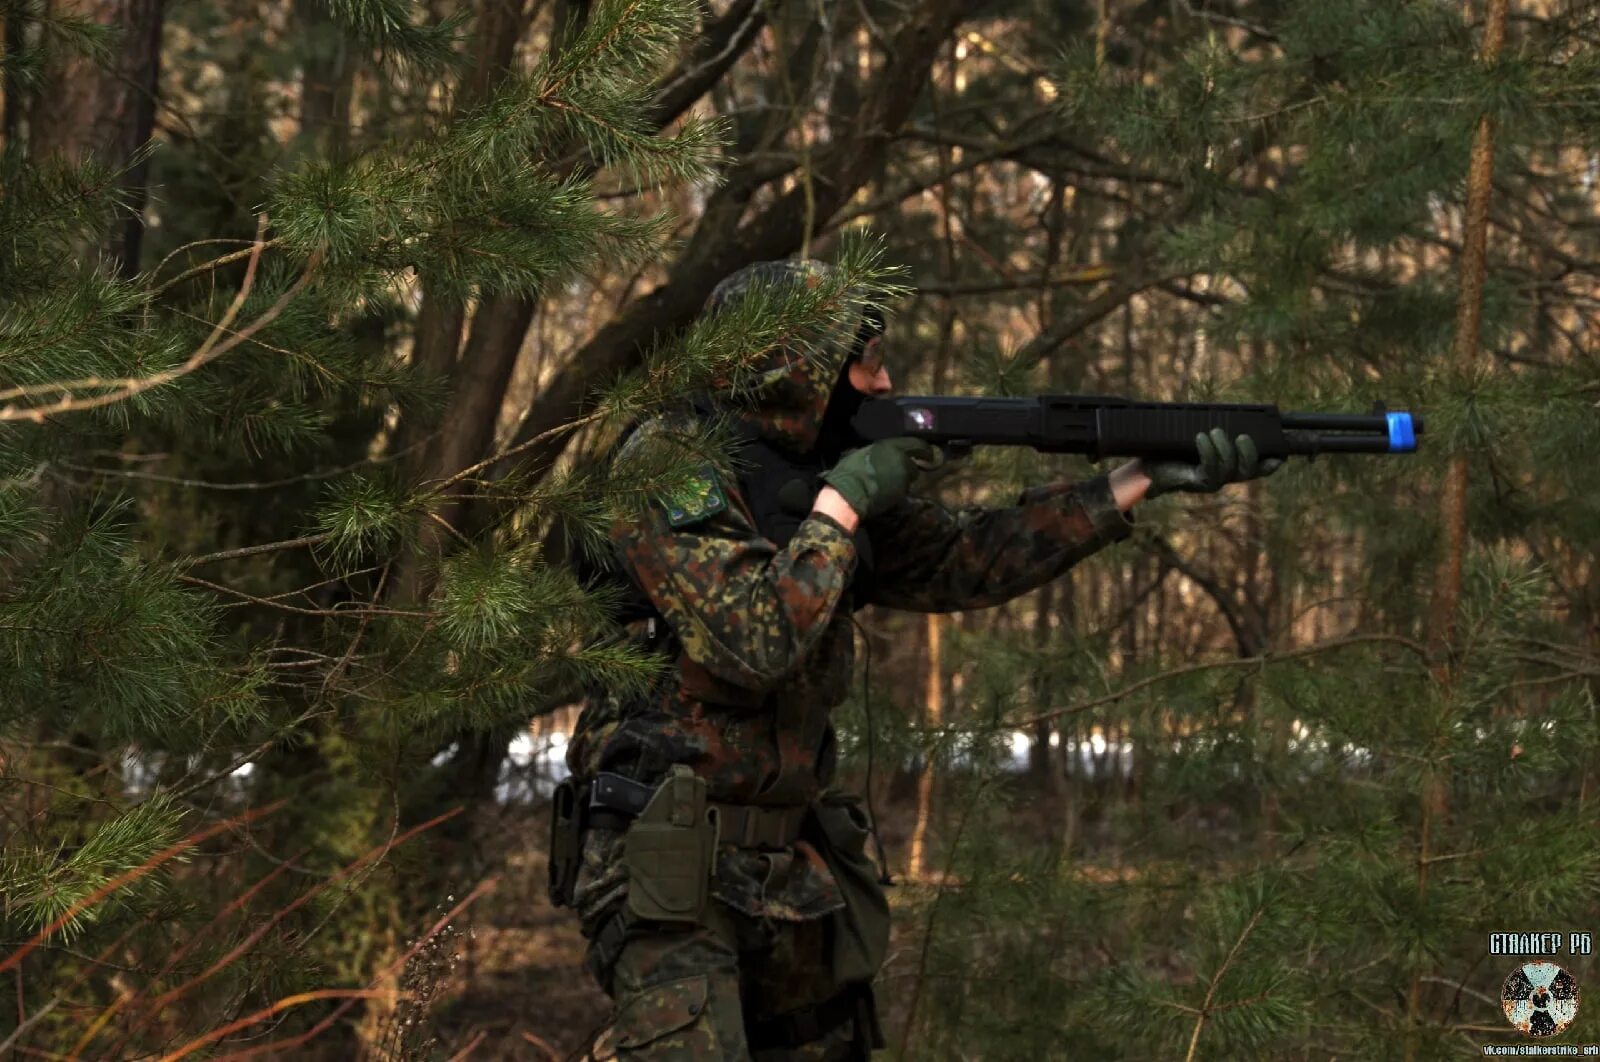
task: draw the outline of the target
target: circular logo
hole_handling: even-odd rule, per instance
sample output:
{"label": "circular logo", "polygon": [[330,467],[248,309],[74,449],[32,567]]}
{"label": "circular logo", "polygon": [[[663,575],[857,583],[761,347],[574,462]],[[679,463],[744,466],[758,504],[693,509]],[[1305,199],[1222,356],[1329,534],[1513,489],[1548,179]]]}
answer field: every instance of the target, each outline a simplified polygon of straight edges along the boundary
{"label": "circular logo", "polygon": [[1505,980],[1502,991],[1502,1007],[1510,1023],[1522,1032],[1535,1037],[1554,1036],[1565,1030],[1575,1018],[1579,1007],[1579,989],[1576,981],[1567,971],[1551,962],[1531,962],[1516,968]]}

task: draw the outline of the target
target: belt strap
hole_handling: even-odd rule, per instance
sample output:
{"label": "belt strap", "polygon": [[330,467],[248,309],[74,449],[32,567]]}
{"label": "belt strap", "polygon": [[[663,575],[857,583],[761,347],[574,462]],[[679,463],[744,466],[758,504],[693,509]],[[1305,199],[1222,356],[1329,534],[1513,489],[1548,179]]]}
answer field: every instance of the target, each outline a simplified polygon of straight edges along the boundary
{"label": "belt strap", "polygon": [[711,807],[718,812],[719,841],[747,848],[785,848],[791,846],[799,837],[808,807],[764,808],[747,805],[712,803]]}
{"label": "belt strap", "polygon": [[[808,809],[806,805],[771,808],[709,801],[708,806],[717,812],[720,841],[742,847],[786,848],[793,844],[799,837]],[[628,820],[643,812],[657,788],[613,773],[600,772],[591,785],[588,804],[590,824],[608,828],[625,829]]]}

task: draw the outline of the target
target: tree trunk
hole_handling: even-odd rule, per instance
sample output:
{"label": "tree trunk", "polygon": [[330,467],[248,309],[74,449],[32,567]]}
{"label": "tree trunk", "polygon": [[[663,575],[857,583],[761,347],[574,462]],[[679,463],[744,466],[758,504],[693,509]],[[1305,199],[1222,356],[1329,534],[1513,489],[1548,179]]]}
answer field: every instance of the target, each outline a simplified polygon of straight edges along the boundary
{"label": "tree trunk", "polygon": [[[1042,720],[1037,722],[1029,749],[1029,773],[1038,789],[1053,798],[1058,787],[1055,783],[1058,772],[1052,772],[1051,736],[1054,730],[1053,722]],[[1035,650],[1042,655],[1048,646],[1055,585],[1052,581],[1041,587],[1037,595],[1034,637]],[[1052,690],[1048,683],[1037,681],[1034,690],[1034,708],[1040,714],[1049,710]]]}
{"label": "tree trunk", "polygon": [[[1451,368],[1458,380],[1466,380],[1478,359],[1479,331],[1486,266],[1486,243],[1494,161],[1495,127],[1492,116],[1486,113],[1479,120],[1470,155],[1460,271],[1460,285]],[[1439,506],[1445,544],[1436,575],[1429,636],[1436,677],[1443,687],[1448,702],[1457,667],[1450,656],[1460,592],[1467,534],[1466,505],[1468,470],[1465,454],[1453,455]],[[1426,895],[1435,841],[1448,815],[1448,764],[1442,761],[1430,764],[1424,773],[1417,850],[1416,888],[1420,902]],[[1505,39],[1509,0],[1489,0],[1478,62],[1488,67],[1497,63]],[[1408,1032],[1404,1056],[1410,1062],[1417,1056],[1418,1040],[1414,1030],[1421,1018],[1421,972],[1412,977],[1407,1000]]]}
{"label": "tree trunk", "polygon": [[14,59],[25,48],[26,34],[26,16],[14,10],[4,18],[3,49],[8,61],[0,72],[0,89],[4,96],[4,108],[0,118],[0,130],[7,148],[16,145],[25,107],[20,83]]}
{"label": "tree trunk", "polygon": [[[119,29],[118,47],[108,69],[78,54],[62,53],[52,60],[45,77],[45,88],[28,101],[26,143],[35,164],[54,158],[77,161],[93,157],[106,165],[123,168],[118,184],[130,211],[100,249],[120,276],[129,277],[138,272],[144,224],[143,213],[147,195],[147,163],[135,156],[151,137],[158,86],[164,0],[61,0],[60,9]],[[11,121],[11,102],[7,102],[7,122]]]}
{"label": "tree trunk", "polygon": [[[437,435],[423,452],[424,479],[441,480],[486,458],[492,445],[498,416],[535,308],[533,300],[513,295],[486,299],[475,313],[471,332],[453,376],[454,385]],[[429,520],[420,525],[418,539],[422,557],[433,555],[443,547],[448,525],[470,538],[476,530],[465,523],[469,503],[466,497],[458,497],[438,507],[439,521]],[[398,590],[402,600],[422,600],[428,591],[422,566],[414,561],[404,565]]]}
{"label": "tree trunk", "polygon": [[[528,19],[517,0],[479,0],[473,58],[453,103],[457,112],[467,111],[490,96],[513,64],[518,44],[528,28]],[[467,307],[458,295],[429,277],[423,277],[421,301],[415,325],[412,354],[413,363],[425,377],[436,379],[449,377],[458,360]],[[439,423],[440,439],[411,461],[423,475],[437,474],[436,450],[453,428],[454,395]],[[393,447],[398,452],[421,443],[431,428],[414,420],[401,423]],[[415,572],[409,569],[397,583],[396,592],[411,594],[417,591]],[[494,377],[493,371],[479,373],[480,380]],[[464,466],[454,466],[441,474],[448,475]],[[469,403],[475,407],[484,404],[481,398]]]}
{"label": "tree trunk", "polygon": [[[488,297],[476,308],[464,350],[459,351],[466,311],[459,300],[425,282],[413,356],[424,371],[453,378],[454,387],[436,437],[414,461],[425,478],[444,478],[489,456],[496,423],[536,306],[533,300],[516,296]],[[749,47],[765,17],[753,0],[735,0],[720,18],[709,23],[679,74],[668,75],[657,94],[651,120],[663,127],[687,109]],[[462,92],[463,103],[487,98],[511,63],[531,15],[519,0],[481,0],[478,53]],[[458,734],[458,750],[447,770],[451,779],[445,789],[456,798],[483,799],[490,795],[512,733],[472,733]],[[469,498],[446,506],[440,516],[470,538],[491,523],[498,509]],[[584,27],[589,11],[589,0],[562,0],[553,12],[553,48],[560,48]],[[408,562],[395,582],[402,601],[424,598],[429,589],[416,560]],[[395,442],[398,449],[416,445],[428,435],[424,426],[403,424]],[[445,528],[431,519],[420,526],[420,538],[425,548],[441,546]],[[541,406],[549,403],[548,391],[541,395]]]}
{"label": "tree trunk", "polygon": [[[425,277],[421,281],[422,297],[413,332],[412,363],[424,378],[434,380],[446,378],[457,361],[465,318],[465,306],[460,300],[441,292],[436,284]],[[413,417],[402,419],[395,434],[392,452],[401,453],[420,445],[434,427]],[[416,455],[411,459],[417,467],[425,467],[426,455]]]}
{"label": "tree trunk", "polygon": [[[425,277],[414,338],[413,359],[427,373],[450,378],[452,388],[434,438],[410,459],[421,479],[442,479],[481,459],[493,439],[494,426],[515,358],[532,312],[532,302],[514,298],[487,298],[479,305],[466,346],[458,355],[466,309],[460,297]],[[453,105],[458,112],[489,98],[513,64],[518,46],[531,20],[520,0],[478,0],[474,55]],[[494,730],[464,729],[452,735],[456,750],[437,770],[436,797],[425,813],[434,813],[455,802],[474,807],[493,798],[504,758],[517,728],[501,727]],[[436,520],[424,519],[418,529],[419,550],[406,555],[396,575],[393,594],[398,601],[410,603],[425,601],[432,589],[423,558],[440,552],[446,530]],[[437,830],[438,842],[461,853],[444,865],[455,866],[477,858],[472,831],[474,816],[462,815]],[[394,442],[399,450],[418,445],[429,435],[427,425],[402,424]],[[558,7],[556,25],[571,28],[572,10],[587,10],[583,0]],[[444,506],[438,515],[449,524],[460,519],[462,501]]]}
{"label": "tree trunk", "polygon": [[339,154],[347,144],[350,126],[351,93],[355,68],[346,36],[328,16],[325,4],[320,0],[296,0],[296,16],[303,29],[304,65],[302,71],[299,119],[301,134]]}
{"label": "tree trunk", "polygon": [[[934,792],[936,759],[931,749],[927,754],[918,783],[916,819],[911,844],[907,875],[913,882],[921,879],[925,862],[926,841]],[[942,726],[943,708],[942,687],[941,616],[935,612],[926,616],[928,651],[925,678],[925,702],[924,725],[927,730],[932,731]]]}

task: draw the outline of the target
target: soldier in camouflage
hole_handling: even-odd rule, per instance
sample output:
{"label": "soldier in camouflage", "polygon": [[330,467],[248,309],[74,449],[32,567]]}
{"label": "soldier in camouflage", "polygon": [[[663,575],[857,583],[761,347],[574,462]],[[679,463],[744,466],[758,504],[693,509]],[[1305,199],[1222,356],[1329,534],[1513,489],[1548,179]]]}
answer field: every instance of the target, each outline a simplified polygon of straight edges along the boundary
{"label": "soldier in camouflage", "polygon": [[[649,606],[636,635],[674,661],[668,676],[644,699],[596,698],[586,705],[568,754],[584,822],[574,843],[572,899],[590,943],[587,966],[617,1005],[615,1021],[596,1047],[596,1057],[686,1060],[866,1058],[879,1041],[870,985],[888,945],[888,908],[866,851],[867,819],[852,798],[832,789],[836,755],[830,712],[845,698],[854,660],[851,613],[866,604],[931,613],[994,606],[1042,585],[1132,529],[1125,511],[1142,498],[1172,490],[1205,491],[1271,472],[1279,462],[1258,460],[1249,438],[1200,437],[1200,465],[1131,463],[1081,482],[1030,489],[1010,508],[953,510],[907,493],[927,445],[898,438],[861,446],[847,426],[862,397],[887,393],[892,384],[878,354],[883,319],[875,311],[833,343],[768,351],[755,404],[724,404],[743,436],[737,475],[706,470],[695,489],[611,528],[619,567]],[[709,307],[726,307],[753,284],[817,283],[827,268],[815,262],[771,262],[746,268],[718,285]],[[619,461],[671,447],[694,413],[663,416],[639,426],[618,453]]]}

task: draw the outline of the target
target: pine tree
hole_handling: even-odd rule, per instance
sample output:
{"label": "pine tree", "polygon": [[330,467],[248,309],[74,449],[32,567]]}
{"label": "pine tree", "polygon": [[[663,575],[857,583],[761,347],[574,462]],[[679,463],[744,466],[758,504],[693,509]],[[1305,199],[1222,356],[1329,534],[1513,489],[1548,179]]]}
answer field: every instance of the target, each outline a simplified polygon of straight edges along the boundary
{"label": "pine tree", "polygon": [[[981,314],[961,326],[980,348],[966,367],[978,389],[1131,391],[1161,399],[1268,401],[1287,409],[1365,409],[1378,400],[1427,412],[1428,431],[1417,459],[1297,462],[1250,492],[1140,506],[1135,541],[1094,559],[1072,577],[1090,614],[1041,646],[1016,609],[969,629],[944,648],[962,679],[954,723],[934,733],[884,731],[891,745],[936,757],[949,781],[932,880],[908,886],[909,945],[895,970],[902,1058],[1443,1058],[1516,1035],[1498,1010],[1501,960],[1486,961],[1488,933],[1517,924],[1584,928],[1595,916],[1594,813],[1593,585],[1566,558],[1593,552],[1592,474],[1574,457],[1592,442],[1594,361],[1587,344],[1595,65],[1580,4],[1519,11],[1498,62],[1478,61],[1480,25],[1449,4],[1349,2],[1186,6],[1167,20],[1135,5],[1109,5],[1118,25],[1100,54],[1085,21],[1053,84],[1053,125],[982,119],[973,97],[999,98],[1052,59],[1034,43],[1048,14],[1019,7],[995,51],[1024,59],[975,65],[932,134],[973,154],[995,147],[1077,192],[1079,253],[1094,252],[1104,286],[995,284],[1012,306],[1047,306],[1055,323],[1020,345]],[[1479,369],[1449,370],[1460,280],[1461,210],[1469,153],[1482,114],[1499,130]],[[1093,592],[1121,584],[1144,552],[1195,589],[1182,610],[1219,613],[1200,645],[1132,638],[1132,618]],[[1455,454],[1470,463],[1466,572],[1449,642],[1430,647],[1434,564],[1444,548],[1434,497]],[[1006,777],[1012,731],[1056,732],[1083,804],[1066,809]],[[978,194],[958,205],[963,234],[1009,266],[1044,243]],[[1052,474],[1038,461],[998,456],[947,486],[954,498],[1002,497],[982,487]],[[1099,324],[1123,285],[1173,296],[1169,308]],[[1448,779],[1447,811],[1423,842],[1430,783]],[[1047,816],[1069,814],[1064,844],[1019,851],[1021,838],[1064,834]],[[1184,338],[1172,349],[1140,352],[1137,372],[1132,345],[1160,341],[1162,319]],[[1320,638],[1296,613],[1317,606],[1341,622]],[[967,255],[950,286],[995,281]],[[1235,572],[1264,552],[1265,593]],[[1117,768],[1117,736],[1132,744],[1132,774]],[[1065,369],[1048,357],[1061,342],[1075,343]],[[1080,778],[1091,754],[1112,777]],[[922,335],[936,336],[937,314],[923,311]],[[1584,1014],[1570,1035],[1592,1040]]]}
{"label": "pine tree", "polygon": [[[563,689],[644,681],[659,664],[610,639],[609,604],[547,555],[546,540],[593,545],[622,508],[674,491],[702,460],[726,456],[715,431],[690,457],[658,468],[573,467],[535,481],[488,480],[516,451],[425,476],[391,440],[394,426],[435,413],[459,381],[431,376],[388,337],[409,325],[416,278],[465,305],[507,296],[537,301],[599,269],[640,267],[662,253],[671,220],[661,209],[613,209],[596,197],[596,174],[660,189],[714,184],[725,128],[691,115],[664,132],[646,114],[655,83],[696,27],[697,5],[679,0],[597,3],[554,44],[440,116],[382,103],[452,85],[474,27],[459,16],[430,22],[395,0],[328,0],[321,14],[381,89],[367,132],[277,145],[264,92],[283,56],[266,47],[237,53],[245,75],[226,83],[229,119],[154,157],[156,227],[144,267],[127,276],[92,250],[137,212],[119,193],[126,160],[33,157],[28,136],[7,139],[0,168],[0,540],[0,721],[6,788],[28,811],[7,821],[0,864],[5,969],[18,971],[20,1021],[0,1042],[121,1055],[177,1047],[242,1015],[260,1015],[226,1035],[262,1035],[261,1008],[304,989],[383,983],[395,940],[442,897],[411,894],[408,881],[472,884],[481,872],[450,849],[425,854],[434,824],[416,810],[456,802],[434,760],[455,734],[514,728]],[[841,248],[828,282],[804,293],[770,291],[656,343],[641,368],[594,393],[582,420],[559,429],[602,437],[721,378],[740,382],[744,365],[776,342],[847,320],[896,291],[876,245],[858,240]],[[19,1],[4,14],[27,21],[26,49],[5,57],[15,84],[54,48],[109,59],[118,41]],[[347,992],[326,1002],[299,1000],[271,1037],[284,1048],[325,1030],[360,1000]],[[468,488],[504,505],[468,533],[440,516]],[[116,953],[135,974],[115,987],[94,956]],[[402,570],[427,572],[426,593],[394,594]]]}
{"label": "pine tree", "polygon": [[[39,127],[63,68],[124,88],[145,69],[110,15],[141,7],[2,0],[5,148],[0,167],[0,803],[0,975],[20,985],[22,1008],[0,1007],[0,1054],[13,1047],[110,1058],[173,1048],[306,989],[416,991],[418,999],[315,998],[236,1030],[297,1054],[414,1056],[439,1032],[438,970],[495,865],[484,816],[452,809],[493,795],[510,734],[587,682],[639,682],[652,666],[607,638],[606,602],[581,592],[563,565],[622,507],[671,489],[686,467],[615,472],[596,459],[623,425],[738,367],[745,355],[894,292],[883,261],[906,262],[921,292],[892,318],[888,350],[901,389],[1001,393],[1059,390],[1269,400],[1285,408],[1361,409],[1378,399],[1424,411],[1430,426],[1419,457],[1300,462],[1243,491],[1141,505],[1136,535],[1041,594],[941,624],[943,726],[923,724],[925,618],[866,614],[866,696],[840,713],[847,778],[875,788],[892,865],[901,860],[895,792],[934,765],[924,876],[898,891],[896,955],[879,989],[902,1058],[1432,1058],[1506,1038],[1487,931],[1592,922],[1596,583],[1592,452],[1595,64],[1589,4],[1515,4],[1502,58],[1481,64],[1482,19],[1436,2],[767,5],[312,0],[166,5],[157,147],[78,158],[74,127]],[[1467,157],[1484,114],[1498,129],[1479,369],[1453,370]],[[722,274],[806,246],[840,260],[839,282],[796,302],[774,292],[737,316],[688,324]],[[1434,645],[1440,485],[1457,454],[1468,458],[1466,575],[1446,648]],[[934,485],[953,502],[1005,503],[1020,486],[1090,471],[1059,459],[982,452]],[[531,361],[542,375],[520,425],[501,406]],[[1017,731],[1031,738],[1036,785],[1011,775]],[[886,249],[830,242],[860,222],[884,232]],[[506,907],[539,903],[537,883],[505,876]],[[505,810],[504,832],[537,837],[523,809]]]}

